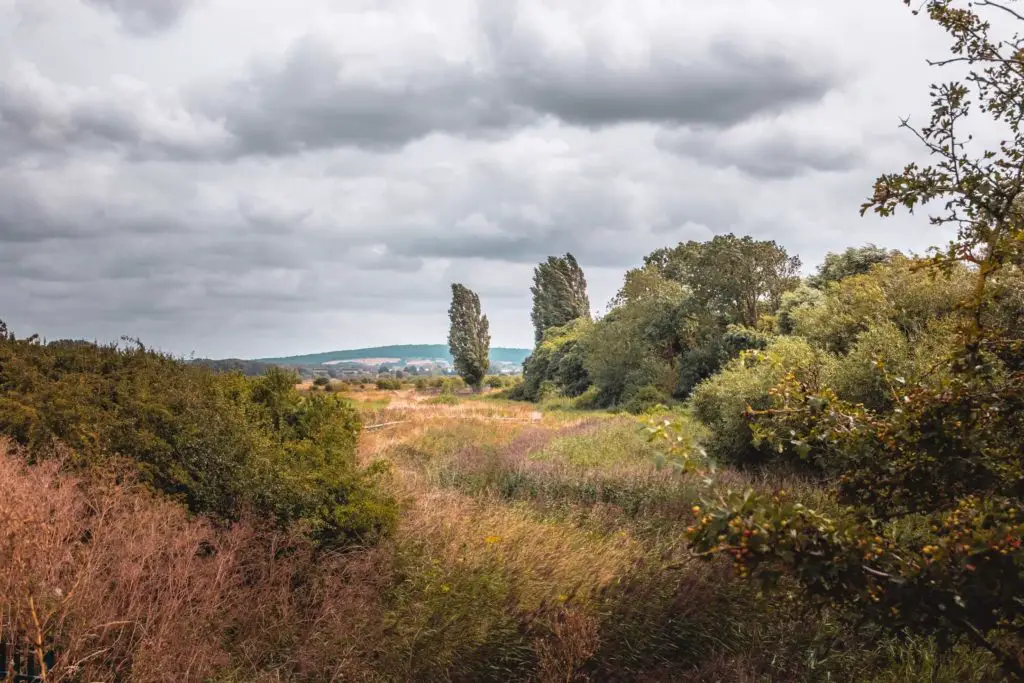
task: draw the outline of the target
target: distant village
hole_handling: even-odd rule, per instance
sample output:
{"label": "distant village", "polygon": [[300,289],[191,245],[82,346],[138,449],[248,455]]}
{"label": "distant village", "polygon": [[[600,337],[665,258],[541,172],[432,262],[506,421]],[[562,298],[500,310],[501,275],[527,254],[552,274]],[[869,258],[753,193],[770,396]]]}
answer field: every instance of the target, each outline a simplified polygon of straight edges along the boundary
{"label": "distant village", "polygon": [[[327,377],[335,379],[364,379],[448,376],[456,374],[453,364],[445,359],[360,358],[325,362],[316,366],[308,366],[301,369],[313,377]],[[492,361],[489,373],[499,375],[517,375],[522,373],[522,365],[517,363]]]}

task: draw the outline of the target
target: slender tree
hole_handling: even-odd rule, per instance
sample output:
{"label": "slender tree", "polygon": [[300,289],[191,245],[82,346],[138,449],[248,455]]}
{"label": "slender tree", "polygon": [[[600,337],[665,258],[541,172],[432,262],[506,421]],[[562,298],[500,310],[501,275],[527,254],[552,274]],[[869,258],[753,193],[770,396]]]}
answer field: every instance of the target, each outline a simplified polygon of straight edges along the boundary
{"label": "slender tree", "polygon": [[582,269],[570,252],[560,257],[551,256],[535,268],[531,291],[533,298],[531,317],[535,330],[535,342],[539,343],[543,337],[544,331],[552,327],[559,327],[579,318],[590,318],[590,307],[585,276]]}
{"label": "slender tree", "polygon": [[459,283],[453,283],[452,288],[452,302],[449,310],[450,328],[448,340],[456,371],[471,386],[477,389],[481,387],[489,367],[489,348],[490,340],[488,317],[482,315],[479,297],[476,293]]}

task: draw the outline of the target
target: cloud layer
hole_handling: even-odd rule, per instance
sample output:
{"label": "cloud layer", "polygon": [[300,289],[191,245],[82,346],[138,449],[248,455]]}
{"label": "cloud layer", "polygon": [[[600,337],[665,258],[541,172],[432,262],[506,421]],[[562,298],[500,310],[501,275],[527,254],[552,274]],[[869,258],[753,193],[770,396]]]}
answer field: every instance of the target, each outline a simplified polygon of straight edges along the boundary
{"label": "cloud layer", "polygon": [[532,265],[550,254],[572,251],[587,270],[596,308],[614,293],[623,272],[655,247],[731,231],[777,240],[813,264],[829,249],[872,240],[894,247],[919,249],[939,239],[917,221],[858,219],[856,209],[875,175],[900,164],[915,152],[892,134],[899,116],[925,105],[921,63],[943,44],[897,5],[832,11],[811,0],[741,0],[729,11],[703,2],[445,0],[429,7],[410,1],[72,0],[25,5],[23,0],[0,1],[0,114],[0,317],[21,333],[112,339],[127,333],[177,353],[253,356],[372,344],[444,340],[449,282],[459,280],[481,292],[497,344],[530,344],[528,287]]}

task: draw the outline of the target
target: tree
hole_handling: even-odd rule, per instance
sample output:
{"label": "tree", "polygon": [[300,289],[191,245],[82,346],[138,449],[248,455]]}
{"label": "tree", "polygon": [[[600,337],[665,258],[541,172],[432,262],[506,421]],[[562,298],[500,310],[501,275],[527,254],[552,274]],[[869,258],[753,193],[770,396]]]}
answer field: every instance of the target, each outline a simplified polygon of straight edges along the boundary
{"label": "tree", "polygon": [[709,310],[718,316],[724,324],[738,324],[754,327],[760,314],[777,308],[783,293],[795,288],[799,283],[800,258],[789,256],[785,249],[773,241],[759,241],[747,236],[740,238],[728,233],[702,243],[690,241],[671,248],[659,249],[644,258],[645,266],[657,270],[665,277],[682,285],[691,293],[693,303],[702,310]]}
{"label": "tree", "polygon": [[[930,165],[909,164],[900,172],[881,176],[863,210],[885,216],[937,202],[930,223],[958,230],[946,248],[933,250],[931,265],[937,274],[955,274],[966,261],[973,284],[966,297],[955,351],[934,360],[946,377],[915,382],[885,373],[893,407],[872,409],[840,398],[830,387],[811,388],[789,372],[773,390],[774,407],[748,411],[757,440],[820,464],[835,482],[841,508],[823,514],[780,492],[768,496],[745,492],[694,510],[699,520],[688,532],[698,551],[731,554],[741,573],[772,583],[785,572],[802,584],[807,594],[856,618],[896,631],[933,635],[941,647],[965,638],[994,655],[1009,676],[1024,681],[1024,345],[1022,323],[1012,290],[1019,289],[1024,253],[1024,35],[994,38],[988,16],[1024,22],[1013,0],[925,0],[928,16],[952,37],[952,57],[932,64],[964,66],[965,79],[931,86],[933,114],[925,127],[901,124],[918,138],[936,162]],[[1006,130],[1002,141],[988,148],[970,135],[970,113],[983,112]]]}
{"label": "tree", "polygon": [[808,278],[808,283],[812,288],[823,289],[829,282],[837,282],[850,276],[868,273],[876,264],[889,262],[899,251],[889,251],[870,243],[860,247],[851,247],[841,253],[829,252],[820,266],[817,274]]}
{"label": "tree", "polygon": [[489,349],[490,339],[488,318],[481,314],[480,300],[477,294],[459,283],[453,283],[452,288],[452,301],[449,311],[449,317],[451,322],[448,342],[457,373],[471,386],[477,389],[481,387],[489,366]]}
{"label": "tree", "polygon": [[590,306],[584,272],[570,252],[561,257],[550,257],[535,268],[532,288],[533,302],[531,317],[535,330],[535,343],[539,344],[543,338],[545,330],[552,327],[561,327],[579,318],[590,318]]}

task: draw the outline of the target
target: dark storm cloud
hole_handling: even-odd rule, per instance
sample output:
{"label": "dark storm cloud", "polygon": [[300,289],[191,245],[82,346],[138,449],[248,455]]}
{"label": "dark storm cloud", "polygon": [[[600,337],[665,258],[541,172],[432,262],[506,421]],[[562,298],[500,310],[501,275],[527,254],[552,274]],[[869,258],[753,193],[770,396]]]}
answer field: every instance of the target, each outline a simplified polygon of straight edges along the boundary
{"label": "dark storm cloud", "polygon": [[194,3],[194,0],[83,0],[88,4],[116,15],[120,24],[125,31],[139,35],[149,35],[164,31],[172,27],[181,19]]}

